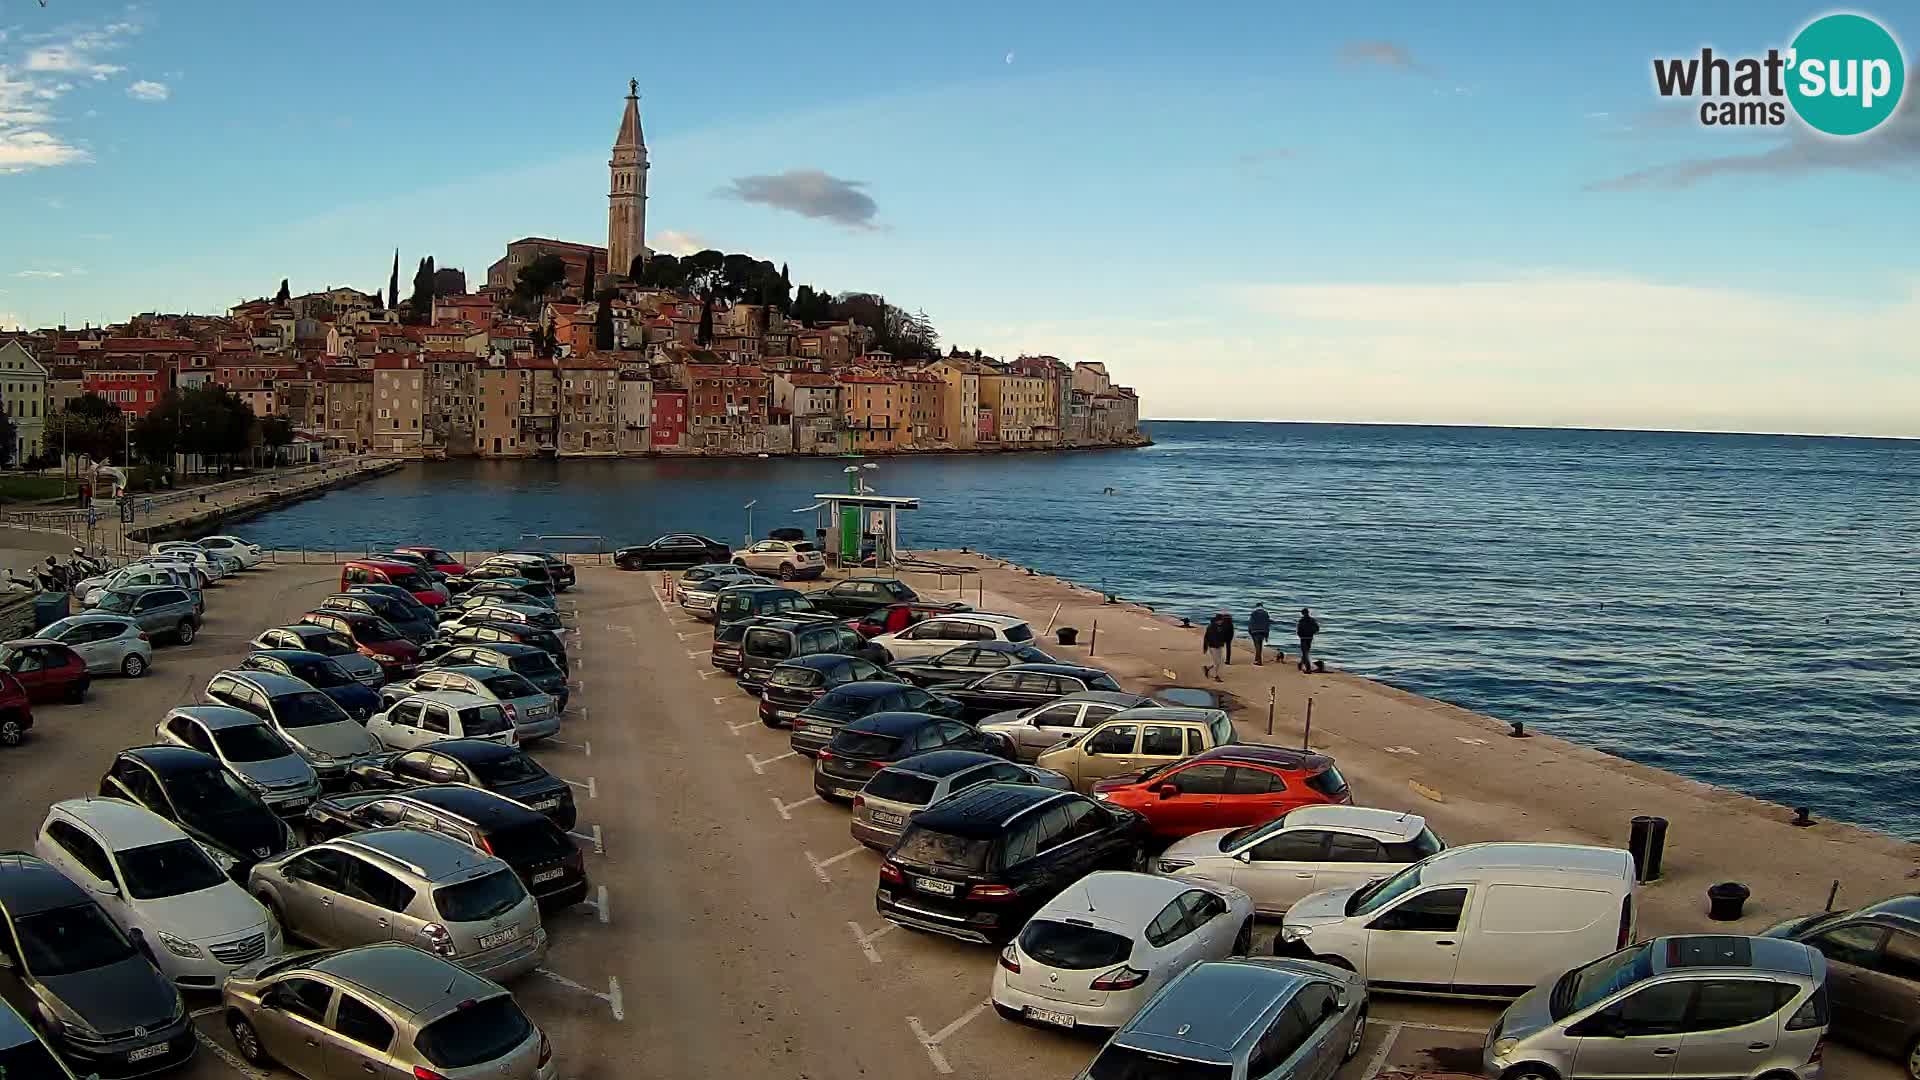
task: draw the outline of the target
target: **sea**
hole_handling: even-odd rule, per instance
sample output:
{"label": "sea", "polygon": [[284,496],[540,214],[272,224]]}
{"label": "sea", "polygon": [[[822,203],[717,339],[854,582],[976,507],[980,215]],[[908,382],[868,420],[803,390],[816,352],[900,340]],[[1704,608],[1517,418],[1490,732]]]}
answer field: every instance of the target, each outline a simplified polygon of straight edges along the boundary
{"label": "sea", "polygon": [[[1324,627],[1315,649],[1332,666],[1669,771],[1913,840],[1920,832],[1920,441],[1655,432],[1159,421],[1150,448],[1053,453],[875,458],[862,474],[875,491],[923,500],[901,523],[904,548],[972,548],[1199,621],[1224,606],[1240,623],[1257,600],[1285,627],[1308,605]],[[734,543],[781,526],[815,527],[815,494],[846,490],[845,459],[430,462],[257,517],[237,530],[270,547],[340,550],[415,541],[465,550],[541,541],[564,551],[642,542],[666,531],[697,531]]]}

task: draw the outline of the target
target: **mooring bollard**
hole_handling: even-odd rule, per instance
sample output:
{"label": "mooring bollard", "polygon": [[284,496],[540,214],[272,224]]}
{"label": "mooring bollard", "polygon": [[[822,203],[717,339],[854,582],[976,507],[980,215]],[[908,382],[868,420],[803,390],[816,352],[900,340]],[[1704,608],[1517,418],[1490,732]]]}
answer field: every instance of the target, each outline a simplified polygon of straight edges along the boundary
{"label": "mooring bollard", "polygon": [[1638,883],[1647,884],[1656,881],[1661,877],[1664,846],[1668,822],[1665,818],[1643,815],[1632,818],[1630,822],[1629,851],[1633,859]]}
{"label": "mooring bollard", "polygon": [[1810,807],[1796,807],[1795,815],[1790,824],[1796,827],[1809,827],[1817,823],[1810,817]]}
{"label": "mooring bollard", "polygon": [[1509,737],[1516,738],[1526,738],[1531,736],[1525,729],[1524,721],[1510,721],[1511,728],[1508,733]]}
{"label": "mooring bollard", "polygon": [[1734,921],[1741,917],[1744,904],[1750,896],[1749,887],[1737,882],[1725,882],[1711,886],[1708,890],[1709,906],[1709,918],[1716,921]]}

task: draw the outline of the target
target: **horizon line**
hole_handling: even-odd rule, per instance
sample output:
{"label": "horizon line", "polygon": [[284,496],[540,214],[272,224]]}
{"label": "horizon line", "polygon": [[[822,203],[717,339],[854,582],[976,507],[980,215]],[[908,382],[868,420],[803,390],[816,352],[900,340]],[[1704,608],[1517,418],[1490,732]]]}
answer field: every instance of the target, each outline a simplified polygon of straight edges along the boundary
{"label": "horizon line", "polygon": [[1239,419],[1211,417],[1142,417],[1139,424],[1167,423],[1219,423],[1306,426],[1344,426],[1425,428],[1472,430],[1589,432],[1596,433],[1670,434],[1748,436],[1786,438],[1813,438],[1911,442],[1920,440],[1920,435],[1883,435],[1835,432],[1793,431],[1756,431],[1736,429],[1648,428],[1572,425],[1422,422],[1413,421]]}

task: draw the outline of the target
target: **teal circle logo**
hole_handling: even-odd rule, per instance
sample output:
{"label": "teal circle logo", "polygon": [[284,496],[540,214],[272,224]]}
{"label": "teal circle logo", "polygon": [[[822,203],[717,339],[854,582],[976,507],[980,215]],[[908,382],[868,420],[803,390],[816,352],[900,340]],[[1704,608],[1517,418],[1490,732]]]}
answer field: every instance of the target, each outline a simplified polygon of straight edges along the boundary
{"label": "teal circle logo", "polygon": [[1855,136],[1873,130],[1892,115],[1902,98],[1905,81],[1904,59],[1897,40],[1877,21],[1855,13],[1828,14],[1808,24],[1792,41],[1789,63],[1791,70],[1787,88],[1788,97],[1799,118],[1818,131],[1835,136]]}

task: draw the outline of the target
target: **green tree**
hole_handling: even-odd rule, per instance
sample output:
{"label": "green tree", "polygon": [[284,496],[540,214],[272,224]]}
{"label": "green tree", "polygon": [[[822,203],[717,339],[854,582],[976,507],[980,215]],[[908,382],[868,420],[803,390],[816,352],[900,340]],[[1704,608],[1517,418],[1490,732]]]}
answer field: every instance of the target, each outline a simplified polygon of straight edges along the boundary
{"label": "green tree", "polygon": [[516,275],[511,306],[516,313],[529,318],[538,314],[541,303],[553,288],[564,281],[566,276],[566,263],[558,255],[543,255],[528,263]]}
{"label": "green tree", "polygon": [[398,293],[399,285],[399,255],[397,246],[394,253],[387,293],[387,309],[392,310],[397,310],[399,306],[399,297]]}
{"label": "green tree", "polygon": [[596,280],[596,254],[590,251],[588,255],[581,293],[583,300],[591,300],[595,298]]}
{"label": "green tree", "polygon": [[123,444],[122,413],[119,406],[94,393],[87,393],[72,401],[66,408],[47,417],[43,439],[48,447],[74,455],[83,455],[95,461],[106,461],[118,456]]}
{"label": "green tree", "polygon": [[0,412],[0,466],[13,464],[18,439],[16,426],[11,415]]}
{"label": "green tree", "polygon": [[707,347],[711,345],[713,337],[713,315],[712,310],[714,295],[712,289],[707,289],[702,296],[702,307],[698,326],[696,342],[700,347]]}
{"label": "green tree", "polygon": [[164,467],[170,464],[180,448],[182,412],[179,392],[169,389],[155,406],[133,424],[130,435],[133,446],[139,457],[152,465]]}
{"label": "green tree", "polygon": [[292,443],[294,432],[291,420],[284,415],[276,414],[259,419],[258,424],[259,441],[269,452],[271,459],[278,461],[284,448]]}
{"label": "green tree", "polygon": [[612,351],[615,347],[615,330],[612,309],[612,300],[615,294],[613,290],[605,290],[597,300],[594,328],[596,351]]}
{"label": "green tree", "polygon": [[409,300],[410,316],[415,323],[427,323],[431,318],[436,286],[435,277],[436,273],[433,256],[429,255],[420,261],[413,280],[413,293]]}

